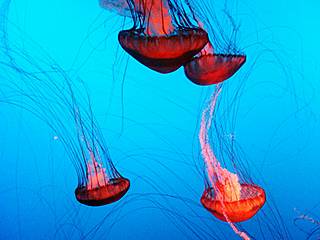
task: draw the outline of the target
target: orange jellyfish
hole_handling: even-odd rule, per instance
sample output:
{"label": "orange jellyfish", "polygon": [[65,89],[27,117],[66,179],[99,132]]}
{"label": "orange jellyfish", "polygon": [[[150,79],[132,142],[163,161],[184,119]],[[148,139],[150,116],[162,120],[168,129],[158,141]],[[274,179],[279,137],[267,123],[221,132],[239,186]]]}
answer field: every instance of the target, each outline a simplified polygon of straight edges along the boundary
{"label": "orange jellyfish", "polygon": [[208,132],[210,129],[217,99],[222,89],[220,84],[218,84],[208,107],[203,111],[199,136],[202,155],[205,162],[209,183],[204,192],[201,198],[201,204],[216,217],[221,220],[227,222],[238,235],[244,239],[250,239],[246,233],[239,230],[234,223],[248,220],[254,216],[262,207],[267,199],[264,190],[260,187],[251,183],[241,183],[238,175],[230,172],[225,168],[222,167],[215,155],[210,143]]}
{"label": "orange jellyfish", "polygon": [[[115,202],[122,198],[128,190],[130,186],[129,180],[121,176],[115,167],[109,154],[108,149],[103,136],[93,113],[89,95],[83,97],[87,90],[84,85],[80,84],[75,87],[74,83],[65,71],[54,61],[50,58],[47,63],[35,61],[21,49],[13,50],[6,46],[6,51],[2,53],[8,58],[8,62],[0,63],[0,68],[10,76],[15,76],[12,80],[8,77],[8,89],[18,92],[15,96],[21,97],[18,102],[22,101],[31,108],[20,106],[27,110],[45,122],[55,133],[54,140],[60,140],[75,168],[78,180],[77,186],[75,190],[75,197],[80,203],[91,206],[99,206]],[[6,101],[11,104],[17,105],[17,100],[10,96]],[[20,79],[17,85],[16,79]]]}
{"label": "orange jellyfish", "polygon": [[[221,83],[234,75],[246,61],[246,55],[240,53],[236,45],[236,39],[238,26],[236,26],[231,14],[230,15],[226,9],[224,14],[227,18],[226,22],[216,16],[216,13],[213,6],[207,1],[201,1],[201,4],[192,0],[188,0],[193,12],[197,17],[198,25],[202,28],[208,28],[210,35],[210,40],[203,50],[196,56],[186,63],[184,65],[185,76],[197,85],[209,85]],[[226,33],[229,23],[232,26],[230,36]],[[204,19],[204,23],[200,20]],[[223,22],[223,25],[219,22]]]}
{"label": "orange jellyfish", "polygon": [[[49,56],[41,48],[33,50],[41,54],[41,58],[30,56],[28,52],[23,48],[17,48],[16,44],[11,45],[6,36],[6,10],[0,13],[0,34],[4,34],[0,41],[1,55],[0,71],[7,73],[7,85],[10,97],[6,97],[3,93],[3,99],[7,99],[7,103],[17,106],[21,106],[21,109],[27,110],[46,123],[55,133],[54,140],[60,139],[63,146],[74,166],[78,177],[78,182],[75,192],[75,197],[80,203],[92,206],[99,206],[115,202],[122,198],[128,190],[130,186],[129,180],[121,176],[115,167],[110,156],[103,136],[93,113],[88,89],[84,86],[82,82],[77,85],[67,73]],[[1,5],[2,10],[9,8],[10,1],[5,1],[5,5]],[[36,47],[33,44],[29,46]],[[16,95],[20,97],[15,99]]]}
{"label": "orange jellyfish", "polygon": [[91,153],[91,159],[86,163],[87,167],[87,176],[84,182],[86,184],[81,184],[76,188],[75,193],[76,198],[80,203],[91,206],[99,206],[109,204],[117,201],[123,197],[129,189],[130,185],[130,181],[127,179],[122,177],[113,169],[115,176],[111,178],[107,176],[105,168],[101,164],[97,162],[93,153]]}
{"label": "orange jellyfish", "polygon": [[97,129],[97,125],[91,126],[85,121],[83,121],[79,113],[80,111],[79,107],[75,104],[74,117],[78,131],[78,142],[81,149],[82,156],[78,158],[76,167],[79,181],[75,193],[76,199],[81,203],[90,206],[100,206],[116,202],[124,196],[130,187],[130,181],[120,175],[120,174],[114,166],[112,162],[107,149],[104,143],[102,136]]}
{"label": "orange jellyfish", "polygon": [[204,207],[211,212],[214,216],[223,221],[228,222],[240,222],[245,221],[253,217],[260,209],[264,205],[266,198],[264,190],[260,187],[252,184],[240,184],[238,194],[233,195],[224,191],[229,191],[234,192],[234,190],[227,190],[226,184],[217,183],[217,187],[216,194],[214,188],[207,188],[204,192],[201,198],[201,202]]}
{"label": "orange jellyfish", "polygon": [[215,54],[211,45],[211,43],[208,43],[205,49],[197,56],[196,56],[184,65],[185,75],[194,83],[198,85],[208,85],[217,84],[222,82],[228,79],[234,75],[241,67],[246,61],[246,55],[221,54]]}
{"label": "orange jellyfish", "polygon": [[131,9],[134,25],[132,29],[120,31],[118,38],[119,42],[123,49],[138,61],[144,65],[158,72],[163,73],[173,72],[188,61],[202,49],[207,44],[208,40],[207,32],[202,29],[191,24],[191,21],[181,6],[173,1],[163,0],[128,0]]}

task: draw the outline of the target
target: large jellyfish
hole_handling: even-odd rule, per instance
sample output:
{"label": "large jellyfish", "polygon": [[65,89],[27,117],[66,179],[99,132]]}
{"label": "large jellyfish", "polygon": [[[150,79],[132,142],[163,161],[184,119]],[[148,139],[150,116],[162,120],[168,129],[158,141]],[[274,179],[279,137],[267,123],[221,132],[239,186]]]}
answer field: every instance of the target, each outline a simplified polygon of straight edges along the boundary
{"label": "large jellyfish", "polygon": [[[200,5],[197,1],[190,0],[190,4],[194,8],[194,12],[197,17],[198,25],[208,29],[211,39],[202,51],[184,65],[185,74],[193,83],[200,85],[208,85],[220,83],[232,77],[241,67],[246,61],[246,55],[239,52],[235,43],[235,39],[237,35],[237,26],[232,18],[228,13],[226,9],[224,13],[229,21],[225,24],[221,25],[220,20],[216,15],[214,6],[211,6],[209,2],[202,0]],[[227,34],[225,28],[229,25],[233,26],[230,34],[230,38],[226,37]]]}
{"label": "large jellyfish", "polygon": [[238,229],[234,223],[245,221],[251,218],[261,209],[265,202],[266,198],[264,190],[260,187],[251,183],[241,183],[238,175],[230,172],[225,168],[222,167],[215,154],[211,146],[208,132],[210,129],[213,116],[218,97],[222,90],[221,85],[217,85],[216,89],[207,108],[203,111],[199,136],[202,155],[205,162],[209,182],[207,185],[201,198],[201,202],[205,208],[211,212],[214,216],[223,221],[226,221],[238,235],[244,239],[250,239],[246,233]]}
{"label": "large jellyfish", "polygon": [[125,51],[141,63],[150,68],[161,73],[168,73],[176,70],[181,66],[192,58],[196,54],[207,44],[208,40],[207,32],[193,24],[191,19],[187,15],[182,3],[178,0],[174,1],[162,0],[127,0],[130,7],[134,24],[132,29],[120,31],[118,36],[119,42]]}

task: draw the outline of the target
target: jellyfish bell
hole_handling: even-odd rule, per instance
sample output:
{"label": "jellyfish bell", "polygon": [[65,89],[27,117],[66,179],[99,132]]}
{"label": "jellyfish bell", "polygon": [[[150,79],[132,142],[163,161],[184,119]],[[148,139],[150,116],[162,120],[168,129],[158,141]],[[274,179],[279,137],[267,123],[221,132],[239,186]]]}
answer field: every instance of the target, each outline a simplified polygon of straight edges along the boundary
{"label": "jellyfish bell", "polygon": [[[215,53],[211,42],[208,42],[204,49],[202,49],[200,53],[193,57],[191,60],[184,64],[184,70],[186,77],[194,83],[198,85],[206,86],[220,83],[232,77],[242,66],[246,61],[246,55],[242,54],[234,53]],[[203,26],[203,24],[199,23],[199,26]]]}
{"label": "jellyfish bell", "polygon": [[118,178],[110,179],[104,184],[95,188],[88,188],[88,186],[78,186],[75,191],[75,195],[77,200],[81,203],[85,205],[92,206],[100,206],[113,203],[121,199],[125,195],[128,190],[130,186],[130,182],[128,179],[121,177]]}
{"label": "jellyfish bell", "polygon": [[194,26],[183,11],[178,9],[183,7],[173,1],[161,0],[148,1],[134,0],[130,0],[130,5],[134,6],[132,10],[132,15],[134,22],[134,28],[120,31],[118,37],[119,42],[123,49],[138,61],[149,68],[161,73],[166,73],[173,72],[188,61],[202,49],[208,43],[208,35],[206,31],[201,28]]}
{"label": "jellyfish bell", "polygon": [[217,199],[214,188],[210,187],[206,188],[201,198],[201,202],[204,207],[209,211],[217,218],[221,220],[226,222],[230,222],[234,223],[246,221],[253,217],[263,206],[266,200],[265,191],[260,187],[256,185],[250,184],[241,184],[240,199]]}
{"label": "jellyfish bell", "polygon": [[207,33],[203,29],[197,28],[191,28],[187,29],[177,30],[167,35],[157,36],[153,36],[147,35],[142,32],[133,29],[131,30],[124,30],[119,33],[118,39],[121,46],[127,52],[138,61],[144,65],[160,73],[169,73],[176,70],[201,50],[208,41]]}
{"label": "jellyfish bell", "polygon": [[241,67],[246,61],[246,55],[218,54],[211,53],[209,54],[201,55],[195,57],[184,65],[184,71],[187,78],[197,85],[201,85],[205,86],[220,83],[228,79],[234,75]]}
{"label": "jellyfish bell", "polygon": [[104,167],[102,161],[98,162],[92,151],[90,155],[91,159],[87,162],[86,177],[82,182],[84,183],[79,184],[75,191],[75,195],[77,200],[81,203],[90,206],[100,206],[108,204],[115,202],[119,200],[125,195],[128,190],[130,186],[130,182],[128,179],[124,178],[114,169],[111,170],[113,174],[109,177]]}
{"label": "jellyfish bell", "polygon": [[[97,138],[92,139],[87,137],[88,136],[84,130],[80,130],[82,135],[79,142],[81,147],[81,153],[88,153],[82,157],[88,159],[81,162],[77,172],[79,181],[76,189],[75,190],[75,194],[77,201],[85,205],[92,206],[100,206],[116,202],[122,198],[127,192],[130,186],[130,181],[120,175],[120,174],[114,166],[107,150],[103,145],[102,139],[99,140],[99,134],[96,135]],[[85,123],[79,116],[75,115],[76,122],[78,122],[80,129],[84,129]],[[92,144],[92,141],[100,141]]]}

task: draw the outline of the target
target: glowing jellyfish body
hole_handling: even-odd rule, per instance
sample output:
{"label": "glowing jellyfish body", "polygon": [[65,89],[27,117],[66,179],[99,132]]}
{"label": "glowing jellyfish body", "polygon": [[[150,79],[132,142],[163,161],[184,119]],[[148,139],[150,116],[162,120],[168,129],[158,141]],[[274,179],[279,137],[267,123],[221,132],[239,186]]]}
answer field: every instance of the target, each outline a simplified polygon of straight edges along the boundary
{"label": "glowing jellyfish body", "polygon": [[89,189],[87,187],[83,186],[77,187],[75,191],[76,199],[81,203],[90,206],[100,206],[108,204],[115,202],[119,200],[125,195],[128,190],[130,186],[130,183],[128,179],[122,178],[118,178],[114,179],[109,179],[106,183],[95,188]]}
{"label": "glowing jellyfish body", "polygon": [[150,36],[135,30],[124,30],[119,33],[119,41],[124,50],[141,63],[154,70],[161,73],[168,73],[176,70],[201,50],[208,40],[207,33],[201,29],[194,28],[194,29],[177,30],[167,35],[155,36]]}
{"label": "glowing jellyfish body", "polygon": [[234,75],[246,61],[246,55],[235,55],[215,54],[211,53],[209,54],[201,55],[194,58],[190,61],[185,64],[184,67],[185,75],[194,83],[198,85],[208,85],[217,84],[222,82],[228,79]]}
{"label": "glowing jellyfish body", "polygon": [[241,184],[240,198],[227,201],[228,200],[222,200],[217,198],[215,193],[214,188],[207,188],[202,195],[201,200],[202,205],[216,217],[221,220],[227,222],[229,221],[234,223],[248,220],[254,216],[261,208],[264,205],[266,198],[264,190],[258,186],[250,184]]}
{"label": "glowing jellyfish body", "polygon": [[192,26],[181,26],[177,27],[173,24],[173,20],[169,10],[169,3],[165,0],[144,1],[138,0],[131,0],[133,7],[134,5],[133,18],[136,24],[132,29],[120,31],[118,38],[119,42],[123,49],[142,64],[160,73],[168,73],[174,71],[191,59],[195,55],[208,43],[208,35],[203,29]]}
{"label": "glowing jellyfish body", "polygon": [[266,199],[265,193],[263,189],[253,184],[244,183],[240,183],[238,175],[230,172],[225,168],[222,167],[215,155],[211,146],[208,132],[209,132],[218,96],[221,91],[220,85],[217,85],[216,90],[213,95],[210,103],[207,108],[203,111],[199,136],[201,148],[201,152],[206,165],[208,176],[210,183],[206,188],[201,198],[201,202],[205,208],[211,212],[214,216],[223,221],[226,221],[238,235],[244,239],[250,239],[245,232],[239,231],[234,223],[237,222],[245,221],[253,217],[261,208],[264,204]]}
{"label": "glowing jellyfish body", "polygon": [[78,186],[75,191],[76,198],[80,203],[91,206],[100,206],[118,201],[120,199],[125,195],[128,190],[130,186],[130,181],[127,179],[120,176],[111,178],[108,177],[106,173],[106,169],[97,162],[92,153],[92,159],[87,164],[87,179],[86,184]]}

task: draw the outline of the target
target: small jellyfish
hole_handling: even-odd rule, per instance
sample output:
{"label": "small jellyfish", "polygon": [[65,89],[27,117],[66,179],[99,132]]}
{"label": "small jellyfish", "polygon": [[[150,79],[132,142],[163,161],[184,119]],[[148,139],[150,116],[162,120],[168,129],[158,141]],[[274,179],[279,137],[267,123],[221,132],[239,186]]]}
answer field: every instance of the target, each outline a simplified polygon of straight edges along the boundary
{"label": "small jellyfish", "polygon": [[106,170],[101,163],[97,162],[94,152],[91,152],[89,161],[87,161],[86,177],[82,183],[76,188],[75,193],[76,199],[81,203],[90,206],[100,206],[112,203],[117,201],[123,197],[129,189],[130,185],[130,181],[127,179],[120,176],[112,165],[113,171],[112,177],[108,176]]}
{"label": "small jellyfish", "polygon": [[[77,138],[78,151],[74,160],[77,171],[78,179],[78,185],[75,191],[76,198],[80,203],[91,206],[100,206],[116,202],[124,196],[130,187],[130,181],[122,176],[115,167],[112,161],[107,147],[97,124],[94,119],[93,113],[85,108],[85,104],[79,104],[73,89],[71,88],[72,84],[69,84],[69,94],[72,96],[70,105],[72,106],[71,112],[75,123],[75,127]],[[87,109],[91,109],[90,104]]]}
{"label": "small jellyfish", "polygon": [[[78,182],[75,192],[76,199],[83,204],[91,206],[99,206],[115,202],[122,198],[126,193],[130,186],[129,180],[121,176],[115,167],[110,156],[109,152],[100,128],[95,118],[90,101],[90,97],[87,93],[87,89],[82,82],[78,85],[68,75],[55,61],[44,53],[41,56],[41,62],[33,58],[27,52],[4,41],[0,41],[0,45],[5,51],[1,52],[3,60],[0,64],[0,72],[6,73],[5,78],[7,91],[3,92],[1,101],[21,108],[28,111],[46,123],[54,133],[53,139],[61,142],[75,168],[78,180]],[[11,95],[12,92],[16,93]]]}

